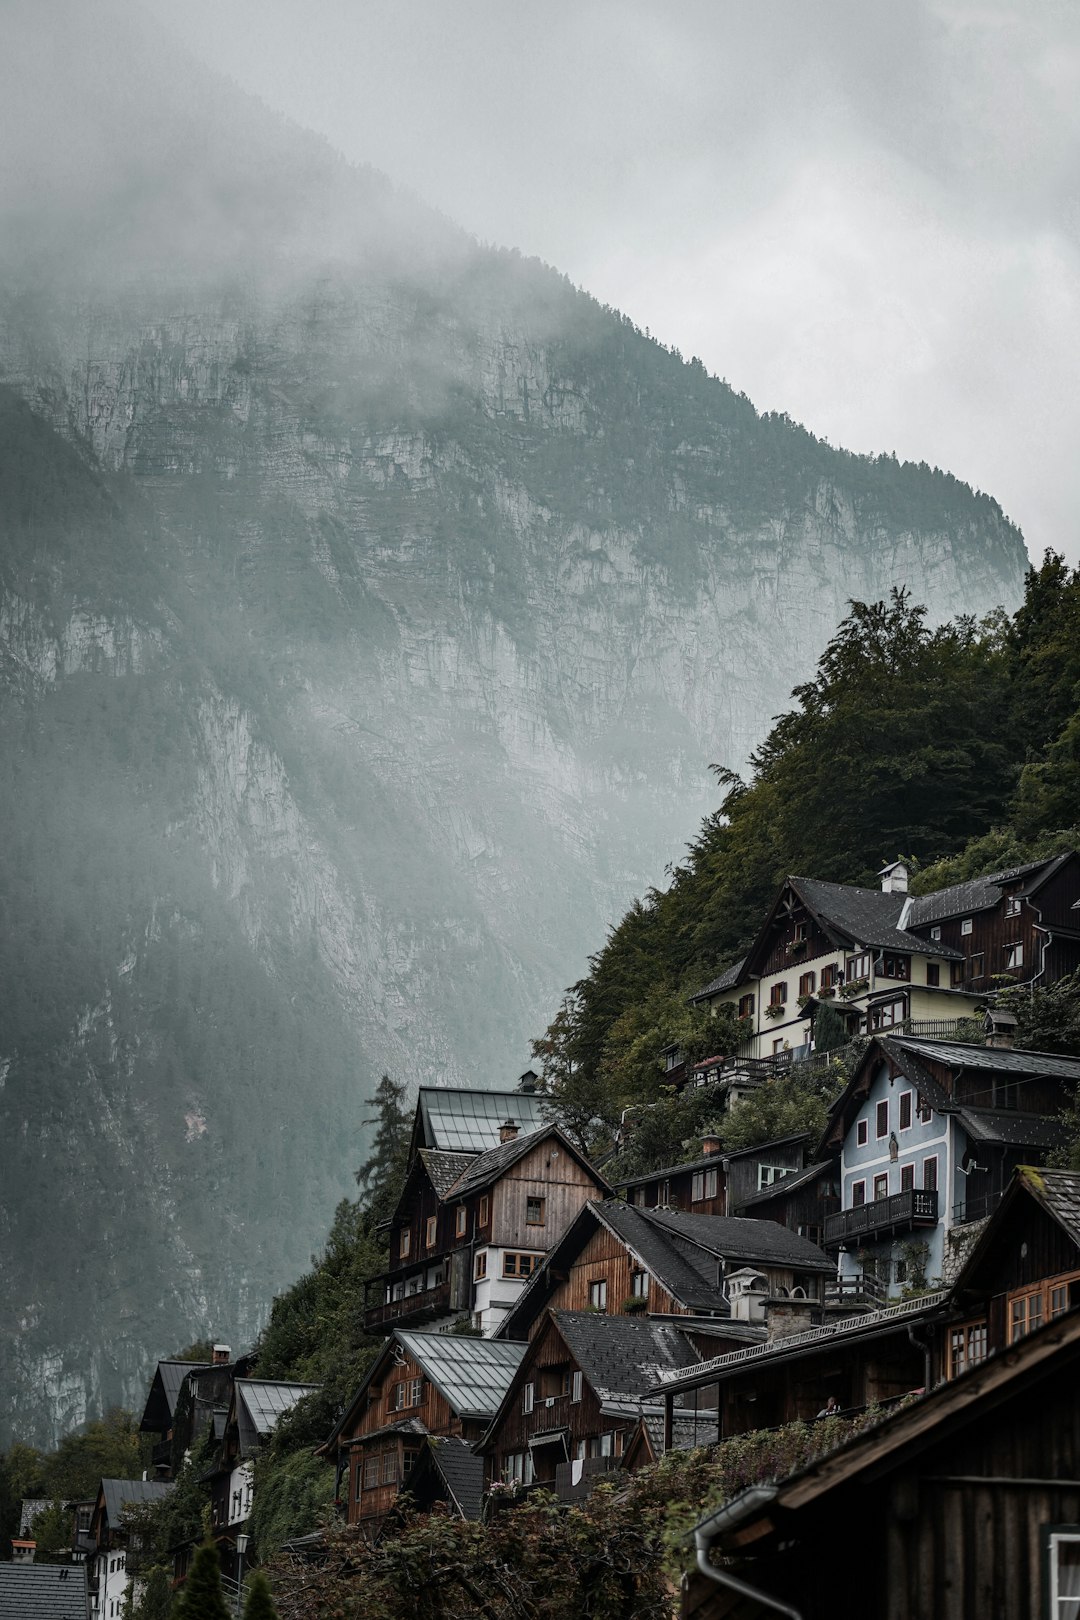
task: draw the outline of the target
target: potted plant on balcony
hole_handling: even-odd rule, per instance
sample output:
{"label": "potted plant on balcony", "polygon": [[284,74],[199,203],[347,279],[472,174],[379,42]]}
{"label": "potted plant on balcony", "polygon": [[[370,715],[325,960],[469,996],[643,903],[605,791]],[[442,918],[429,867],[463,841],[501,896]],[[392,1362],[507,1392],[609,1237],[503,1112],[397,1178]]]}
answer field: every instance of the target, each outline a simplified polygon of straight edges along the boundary
{"label": "potted plant on balcony", "polygon": [[772,1003],[765,1008],[765,1015],[767,1018],[774,1019],[780,1018],[786,1012],[786,1005],[783,1003]]}
{"label": "potted plant on balcony", "polygon": [[834,987],[830,985],[822,985],[817,993],[820,999],[831,999],[835,997],[836,992]]}
{"label": "potted plant on balcony", "polygon": [[869,981],[865,977],[847,982],[841,989],[840,994],[845,999],[850,999],[866,991],[869,987]]}

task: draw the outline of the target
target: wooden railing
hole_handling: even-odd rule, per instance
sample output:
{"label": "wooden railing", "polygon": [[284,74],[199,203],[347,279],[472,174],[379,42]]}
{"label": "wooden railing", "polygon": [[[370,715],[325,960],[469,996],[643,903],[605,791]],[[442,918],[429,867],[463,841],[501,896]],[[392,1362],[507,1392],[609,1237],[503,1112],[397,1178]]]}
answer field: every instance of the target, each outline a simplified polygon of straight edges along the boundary
{"label": "wooden railing", "polygon": [[897,1230],[923,1225],[936,1225],[938,1217],[938,1195],[936,1190],[910,1189],[825,1217],[824,1225],[824,1244],[845,1242],[852,1238],[871,1236],[886,1230]]}
{"label": "wooden railing", "polygon": [[435,1287],[406,1295],[400,1299],[387,1301],[364,1309],[364,1327],[370,1331],[389,1323],[395,1323],[409,1318],[416,1319],[422,1316],[432,1317],[450,1313],[450,1281],[446,1280]]}

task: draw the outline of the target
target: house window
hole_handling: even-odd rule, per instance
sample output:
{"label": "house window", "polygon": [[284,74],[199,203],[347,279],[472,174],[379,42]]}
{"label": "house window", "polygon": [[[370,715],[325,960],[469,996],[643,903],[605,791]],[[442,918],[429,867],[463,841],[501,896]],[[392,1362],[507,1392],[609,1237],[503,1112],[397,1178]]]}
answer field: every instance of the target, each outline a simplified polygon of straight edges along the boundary
{"label": "house window", "polygon": [[865,1180],[857,1180],[852,1185],[852,1208],[862,1207],[866,1201],[866,1184]]}
{"label": "house window", "polygon": [[595,1310],[605,1311],[607,1307],[607,1278],[592,1281],[589,1286],[589,1298],[590,1304]]}
{"label": "house window", "polygon": [[955,1378],[967,1368],[984,1360],[987,1353],[987,1324],[983,1321],[961,1324],[949,1331],[949,1378]]}
{"label": "house window", "polygon": [[527,1382],[523,1388],[523,1398],[522,1409],[524,1414],[530,1414],[534,1411],[535,1385],[533,1382]]}
{"label": "house window", "polygon": [[703,1200],[704,1196],[704,1172],[695,1172],[692,1177],[692,1190],[691,1194],[692,1202],[699,1202]]}
{"label": "house window", "polygon": [[952,987],[955,988],[962,985],[967,966],[966,962],[953,960],[950,965],[950,982]]}
{"label": "house window", "polygon": [[807,924],[804,920],[803,922],[797,922],[794,926],[794,943],[806,943],[808,935],[808,929]]}
{"label": "house window", "polygon": [[474,1269],[474,1278],[478,1280],[486,1277],[487,1273],[487,1250],[478,1250],[475,1256]]}
{"label": "house window", "polygon": [[868,1142],[868,1121],[864,1118],[857,1121],[856,1130],[856,1141],[858,1147],[866,1146]]}
{"label": "house window", "polygon": [[940,966],[936,963],[927,963],[926,968],[926,983],[928,987],[937,988],[940,986]]}
{"label": "house window", "polygon": [[874,1200],[876,1201],[888,1198],[888,1172],[877,1174],[874,1178]]}
{"label": "house window", "polygon": [[503,1276],[509,1278],[529,1278],[541,1263],[542,1256],[536,1254],[507,1251],[503,1257]]}
{"label": "house window", "polygon": [[637,1298],[647,1299],[649,1292],[649,1273],[639,1270],[632,1270],[630,1276],[630,1289],[632,1297]]}
{"label": "house window", "polygon": [[382,1480],[383,1484],[396,1483],[398,1478],[398,1457],[395,1449],[384,1452],[382,1460]]}
{"label": "house window", "polygon": [[718,1191],[718,1171],[713,1167],[705,1172],[705,1198],[716,1198]]}
{"label": "house window", "polygon": [[802,996],[813,994],[816,986],[816,975],[814,971],[810,971],[801,975],[799,981],[799,994]]}
{"label": "house window", "polygon": [[409,1255],[411,1247],[411,1229],[405,1229],[400,1233],[399,1246],[399,1257],[405,1257]]}
{"label": "house window", "polygon": [[1024,962],[1024,948],[1022,942],[1017,942],[1005,945],[1005,966],[1007,970],[1013,970],[1022,967]]}
{"label": "house window", "polygon": [[490,1200],[488,1195],[483,1195],[480,1199],[477,1221],[479,1226],[484,1227],[488,1226],[490,1207]]}
{"label": "house window", "polygon": [[363,1483],[365,1489],[372,1489],[377,1487],[379,1483],[379,1459],[377,1455],[369,1455],[364,1462]]}
{"label": "house window", "polygon": [[868,953],[863,953],[847,959],[846,970],[846,975],[849,985],[852,981],[869,978],[870,960]]}
{"label": "house window", "polygon": [[1063,1274],[1008,1298],[1009,1342],[1014,1342],[1042,1325],[1044,1320],[1051,1320],[1067,1311],[1076,1296],[1076,1286],[1080,1279],[1080,1271],[1068,1274]]}
{"label": "house window", "polygon": [[774,1166],[762,1164],[758,1166],[758,1191],[775,1184],[789,1173],[787,1167]]}
{"label": "house window", "polygon": [[467,1232],[467,1206],[463,1205],[459,1205],[456,1210],[455,1217],[455,1233],[458,1238],[465,1236]]}
{"label": "house window", "polygon": [[904,997],[899,997],[891,1001],[877,1004],[872,1010],[871,1017],[871,1027],[876,1030],[890,1028],[903,1023],[907,1015],[906,1001]]}
{"label": "house window", "polygon": [[1080,1526],[1044,1526],[1048,1578],[1047,1613],[1051,1620],[1074,1620],[1080,1610]]}
{"label": "house window", "polygon": [[972,934],[973,930],[973,921],[970,917],[962,920],[961,925],[961,936],[968,936]]}
{"label": "house window", "polygon": [[887,978],[904,981],[910,980],[910,956],[892,953],[884,953],[882,959],[882,975]]}
{"label": "house window", "polygon": [[420,1406],[423,1402],[424,1390],[424,1379],[421,1377],[409,1381],[409,1405],[412,1407]]}
{"label": "house window", "polygon": [[978,979],[984,977],[985,967],[984,953],[975,953],[968,959],[967,968],[969,979]]}
{"label": "house window", "polygon": [[876,1137],[881,1140],[888,1135],[889,1123],[888,1100],[883,1100],[876,1105]]}
{"label": "house window", "polygon": [[509,1483],[519,1483],[527,1485],[532,1482],[533,1474],[531,1451],[519,1451],[506,1455],[503,1466],[503,1479]]}
{"label": "house window", "polygon": [[773,1055],[778,1055],[783,1052],[785,1044],[783,1038],[775,1038],[772,1043],[772,1051]]}
{"label": "house window", "polygon": [[930,931],[930,936],[933,941],[941,941],[941,929],[940,925],[934,925]]}
{"label": "house window", "polygon": [[787,985],[785,981],[776,982],[771,988],[770,993],[770,1006],[782,1006],[786,1003],[787,997]]}
{"label": "house window", "polygon": [[1008,895],[1005,901],[1005,915],[1010,917],[1020,915],[1022,903],[1020,895]]}
{"label": "house window", "polygon": [[837,978],[837,968],[835,964],[829,964],[821,968],[820,973],[820,985],[821,989],[831,988],[835,987]]}
{"label": "house window", "polygon": [[753,1016],[755,1008],[755,998],[753,994],[746,994],[740,998],[738,1005],[738,1016],[741,1018]]}
{"label": "house window", "polygon": [[437,1234],[437,1216],[432,1216],[427,1218],[425,1235],[426,1245],[429,1249],[435,1247]]}
{"label": "house window", "polygon": [[1011,1299],[1009,1319],[1009,1342],[1013,1343],[1035,1330],[1041,1325],[1043,1317],[1043,1302],[1041,1289],[1030,1293]]}
{"label": "house window", "polygon": [[914,1164],[907,1164],[901,1167],[901,1176],[900,1189],[902,1192],[914,1189],[914,1179],[915,1169]]}
{"label": "house window", "polygon": [[406,1404],[406,1386],[405,1382],[399,1382],[394,1385],[392,1393],[390,1406],[392,1411],[396,1412],[404,1409]]}
{"label": "house window", "polygon": [[526,1204],[526,1224],[530,1225],[541,1226],[545,1225],[545,1213],[546,1199],[542,1197],[528,1197]]}
{"label": "house window", "polygon": [[899,1129],[904,1130],[910,1128],[912,1124],[912,1108],[913,1094],[909,1091],[901,1093],[899,1100]]}
{"label": "house window", "polygon": [[923,1161],[923,1189],[927,1191],[936,1191],[938,1184],[938,1161],[936,1156],[931,1156]]}

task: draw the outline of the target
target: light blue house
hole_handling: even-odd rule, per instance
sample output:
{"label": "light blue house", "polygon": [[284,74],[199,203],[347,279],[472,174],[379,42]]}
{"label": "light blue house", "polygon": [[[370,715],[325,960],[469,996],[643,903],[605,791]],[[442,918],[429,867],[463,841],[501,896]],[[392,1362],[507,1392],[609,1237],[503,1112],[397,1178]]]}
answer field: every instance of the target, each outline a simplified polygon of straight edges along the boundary
{"label": "light blue house", "polygon": [[1080,1079],[1080,1059],[1005,1048],[899,1036],[872,1039],[853,1077],[831,1112],[822,1150],[839,1155],[840,1211],[825,1218],[824,1247],[836,1255],[841,1278],[863,1276],[890,1296],[945,1276],[947,1236],[951,1229],[982,1220],[998,1202],[1018,1163],[1040,1164],[1061,1138],[1060,1111]]}

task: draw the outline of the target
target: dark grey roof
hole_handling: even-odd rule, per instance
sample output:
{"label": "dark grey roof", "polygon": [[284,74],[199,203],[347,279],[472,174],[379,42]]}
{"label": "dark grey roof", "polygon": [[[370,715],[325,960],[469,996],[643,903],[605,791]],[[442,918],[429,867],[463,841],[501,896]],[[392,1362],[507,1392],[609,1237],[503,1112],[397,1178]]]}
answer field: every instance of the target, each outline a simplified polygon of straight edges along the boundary
{"label": "dark grey roof", "polygon": [[998,1073],[1080,1080],[1080,1057],[1046,1053],[1020,1048],[997,1048],[901,1035],[882,1035],[882,1044],[922,1058],[959,1068],[981,1070]]}
{"label": "dark grey roof", "polygon": [[661,1373],[686,1369],[699,1363],[701,1359],[687,1335],[671,1323],[639,1317],[556,1311],[551,1315],[573,1356],[602,1405],[638,1399],[659,1383]]}
{"label": "dark grey roof", "polygon": [[[677,1412],[673,1413],[671,1446],[667,1449],[674,1451],[687,1451],[715,1444],[717,1435],[716,1413],[703,1413],[698,1417]],[[664,1454],[664,1416],[657,1414],[645,1414],[642,1419],[649,1436],[654,1456],[659,1457]]]}
{"label": "dark grey roof", "polygon": [[931,923],[995,907],[1002,898],[1003,885],[1026,879],[1050,867],[1060,865],[1070,857],[1066,854],[987,874],[922,896],[912,896],[905,921],[908,927],[922,927]]}
{"label": "dark grey roof", "polygon": [[717,977],[691,996],[691,1001],[708,998],[735,987],[738,983],[746,962],[745,956],[726,969]]}
{"label": "dark grey roof", "polygon": [[141,1505],[159,1500],[173,1489],[173,1483],[141,1480],[108,1479],[102,1478],[101,1483],[106,1517],[111,1528],[115,1528],[123,1522],[125,1505]]}
{"label": "dark grey roof", "polygon": [[459,1178],[452,1186],[452,1196],[457,1199],[490,1184],[535,1146],[538,1132],[534,1131],[510,1140],[469,1159]]}
{"label": "dark grey roof", "polygon": [[682,1211],[654,1210],[641,1212],[647,1220],[727,1261],[791,1267],[798,1270],[835,1271],[835,1264],[818,1246],[774,1222],[748,1218],[690,1214]]}
{"label": "dark grey roof", "polygon": [[0,1563],[0,1617],[4,1620],[86,1620],[88,1613],[87,1573],[85,1564],[59,1565],[9,1563]]}
{"label": "dark grey roof", "polygon": [[454,1334],[416,1332],[398,1328],[393,1335],[414,1358],[425,1374],[448,1402],[455,1415],[490,1416],[496,1411],[527,1349],[526,1344]]}
{"label": "dark grey roof", "polygon": [[474,1155],[466,1153],[443,1151],[432,1149],[420,1149],[419,1157],[426,1168],[437,1195],[442,1199],[449,1189],[474,1160]]}
{"label": "dark grey roof", "polygon": [[544,1098],[537,1094],[428,1087],[421,1087],[418,1093],[418,1110],[426,1145],[441,1150],[472,1153],[483,1152],[499,1144],[499,1128],[507,1118],[515,1119],[524,1135],[530,1134],[548,1123],[549,1117],[544,1108]]}
{"label": "dark grey roof", "polygon": [[167,1358],[158,1362],[146,1401],[140,1427],[147,1431],[159,1431],[170,1427],[175,1414],[179,1393],[188,1375],[194,1372],[208,1370],[212,1364],[200,1363],[173,1358]]}
{"label": "dark grey roof", "polygon": [[466,1520],[480,1520],[483,1498],[484,1458],[474,1452],[470,1443],[458,1437],[432,1437],[428,1442],[432,1465],[443,1481],[451,1500]]}
{"label": "dark grey roof", "polygon": [[730,1158],[738,1158],[746,1156],[767,1154],[771,1149],[809,1140],[811,1133],[807,1131],[803,1131],[790,1134],[784,1137],[770,1140],[748,1148],[728,1150],[723,1157]]}
{"label": "dark grey roof", "polygon": [[1064,1127],[1058,1116],[1038,1115],[1010,1110],[997,1110],[968,1107],[961,1107],[956,1110],[956,1116],[974,1142],[1001,1143],[1015,1146],[1045,1149],[1060,1145],[1064,1139]]}
{"label": "dark grey roof", "polygon": [[1026,1168],[1022,1173],[1025,1181],[1074,1240],[1080,1246],[1080,1172],[1069,1170],[1050,1170]]}
{"label": "dark grey roof", "polygon": [[373,1431],[365,1433],[357,1439],[366,1443],[391,1434],[400,1435],[427,1435],[430,1431],[421,1419],[411,1417],[398,1420]]}
{"label": "dark grey roof", "polygon": [[962,960],[964,954],[936,941],[928,941],[898,926],[908,895],[824,882],[812,879],[792,877],[788,880],[810,909],[837,932],[860,944],[918,954],[930,954],[944,958]]}
{"label": "dark grey roof", "polygon": [[631,1178],[615,1180],[612,1184],[615,1188],[627,1188],[645,1185],[676,1175],[701,1169],[721,1166],[725,1156],[719,1152],[694,1160],[659,1168],[648,1173]]}
{"label": "dark grey roof", "polygon": [[745,1209],[767,1203],[775,1198],[785,1196],[807,1185],[832,1168],[832,1161],[822,1161],[780,1178],[768,1187],[750,1196],[742,1201],[741,1208]]}
{"label": "dark grey roof", "polygon": [[[617,1199],[588,1206],[627,1246],[646,1268],[681,1306],[708,1313],[727,1312],[728,1306],[720,1288],[717,1263],[692,1246],[688,1248],[674,1241],[672,1235],[656,1225],[652,1219],[656,1212],[640,1210]],[[546,1261],[530,1281],[529,1287],[546,1272]],[[704,1217],[689,1217],[698,1221]]]}

